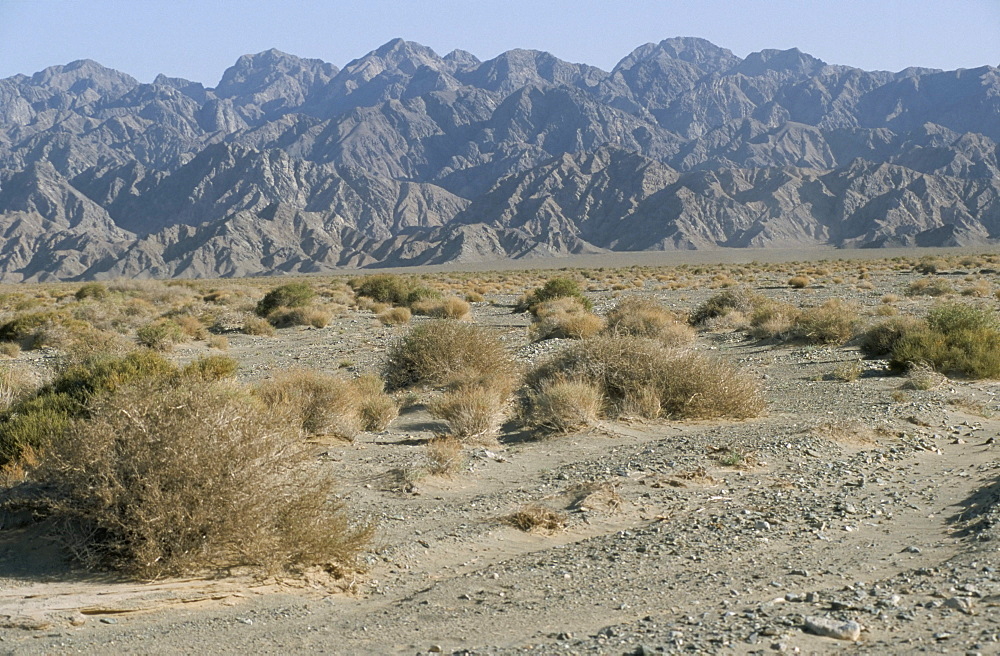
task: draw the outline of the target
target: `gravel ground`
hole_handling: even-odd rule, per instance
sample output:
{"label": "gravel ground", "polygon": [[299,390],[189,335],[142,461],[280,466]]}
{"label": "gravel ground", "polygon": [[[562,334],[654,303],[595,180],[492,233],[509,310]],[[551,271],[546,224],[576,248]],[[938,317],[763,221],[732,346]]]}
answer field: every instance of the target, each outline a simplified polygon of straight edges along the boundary
{"label": "gravel ground", "polygon": [[[350,581],[219,579],[131,583],[73,575],[54,559],[18,569],[19,556],[49,551],[33,526],[0,531],[0,653],[430,653],[501,654],[1000,653],[1000,576],[997,438],[997,382],[950,381],[935,390],[900,392],[901,378],[889,376],[885,361],[864,361],[862,375],[852,383],[831,379],[831,371],[860,357],[856,347],[791,346],[751,342],[738,332],[702,333],[698,346],[736,362],[760,380],[769,402],[766,416],[746,422],[625,422],[601,424],[591,431],[541,440],[512,428],[495,447],[470,449],[468,466],[452,478],[417,476],[427,438],[444,429],[417,402],[385,432],[316,447],[322,463],[340,472],[348,505],[379,523],[379,538],[368,556],[368,572]],[[230,335],[230,353],[243,363],[242,376],[249,381],[295,365],[354,371],[377,370],[386,349],[406,328],[382,328],[370,315],[352,311],[324,330],[288,329],[275,338]],[[797,291],[761,276],[754,284],[765,295],[806,305],[846,296],[870,313],[886,292],[900,293],[916,274],[888,271],[872,274],[869,289],[837,284]],[[510,313],[511,296],[475,305],[475,320],[495,327],[522,361],[530,362],[566,345],[559,339],[532,345],[526,337],[527,317]],[[524,534],[499,519],[529,502],[566,513],[566,527],[554,532]],[[717,289],[648,290],[669,305],[690,310]],[[903,299],[900,310],[919,314],[932,301]],[[614,303],[612,291],[593,292],[599,311]],[[722,453],[742,455],[739,468],[721,465]],[[176,354],[183,360],[201,352],[196,345]]]}

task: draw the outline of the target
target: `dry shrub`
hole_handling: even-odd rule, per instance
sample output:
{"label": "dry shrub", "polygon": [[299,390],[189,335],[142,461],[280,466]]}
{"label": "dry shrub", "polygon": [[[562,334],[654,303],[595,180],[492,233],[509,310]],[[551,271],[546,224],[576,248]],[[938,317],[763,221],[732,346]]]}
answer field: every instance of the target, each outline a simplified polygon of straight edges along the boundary
{"label": "dry shrub", "polygon": [[377,314],[377,319],[384,325],[400,325],[409,323],[412,317],[411,309],[404,307],[393,307],[382,311]]}
{"label": "dry shrub", "polygon": [[799,312],[795,318],[794,335],[811,343],[826,344],[841,344],[851,339],[854,335],[859,323],[859,311],[856,306],[838,299],[831,299],[816,307],[805,309]]}
{"label": "dry shrub", "polygon": [[315,292],[309,284],[304,282],[291,282],[273,289],[266,294],[258,303],[255,308],[256,314],[262,317],[266,317],[279,308],[301,308],[310,304],[315,297]]}
{"label": "dry shrub", "polygon": [[265,319],[256,317],[248,317],[245,321],[242,328],[242,332],[248,335],[274,337],[276,333],[275,327],[270,322]]}
{"label": "dry shrub", "polygon": [[862,363],[858,360],[852,360],[839,364],[831,373],[831,377],[835,380],[843,382],[851,382],[855,381],[861,376],[864,371]]}
{"label": "dry shrub", "polygon": [[439,299],[430,298],[412,303],[410,307],[414,313],[427,316],[434,318],[445,319],[463,320],[470,317],[471,309],[470,304],[459,298],[452,296]]}
{"label": "dry shrub", "polygon": [[196,340],[203,340],[207,338],[209,334],[206,326],[197,318],[191,315],[181,315],[171,319],[188,338]]}
{"label": "dry shrub", "polygon": [[308,434],[315,435],[327,435],[351,441],[361,428],[361,418],[356,399],[356,390],[350,381],[308,369],[293,369],[280,373],[258,385],[255,391],[257,395],[271,411]]}
{"label": "dry shrub", "polygon": [[709,298],[692,312],[688,321],[695,326],[700,326],[713,319],[723,317],[733,312],[737,312],[744,316],[750,316],[758,304],[762,301],[762,297],[756,294],[746,287],[739,287],[732,289],[728,289]]}
{"label": "dry shrub", "polygon": [[485,301],[485,297],[482,293],[475,291],[471,291],[465,294],[465,300],[469,303],[480,303]]}
{"label": "dry shrub", "polygon": [[317,328],[323,328],[328,325],[332,317],[330,312],[314,307],[278,307],[267,314],[267,319],[274,327],[281,328],[302,325]]}
{"label": "dry shrub", "polygon": [[428,409],[433,416],[448,423],[450,434],[466,442],[492,442],[510,412],[513,385],[501,377],[500,381],[494,378],[463,382],[446,391],[437,399],[430,403]]}
{"label": "dry shrub", "polygon": [[798,289],[802,289],[808,286],[812,281],[808,276],[802,275],[795,275],[788,280],[788,285],[793,288]]}
{"label": "dry shrub", "polygon": [[685,322],[680,321],[675,314],[653,299],[631,296],[621,301],[608,314],[605,332],[613,334],[631,335],[656,339],[669,346],[677,346],[689,344],[695,340],[695,331]]}
{"label": "dry shrub", "polygon": [[495,332],[482,326],[446,320],[433,320],[416,326],[390,347],[384,369],[387,388],[394,390],[419,384],[446,386],[463,379],[474,378],[516,376],[518,369],[514,360]]}
{"label": "dry shrub", "polygon": [[565,528],[567,520],[564,514],[540,504],[535,503],[525,505],[510,514],[503,517],[501,521],[525,532],[553,532]]}
{"label": "dry shrub", "polygon": [[880,322],[871,327],[862,334],[859,346],[863,354],[867,357],[879,357],[891,354],[896,345],[902,337],[911,332],[920,328],[924,323],[915,317],[903,315]]}
{"label": "dry shrub", "polygon": [[750,320],[750,334],[757,339],[786,339],[793,335],[795,323],[800,310],[791,304],[770,300],[762,300],[753,311]]}
{"label": "dry shrub", "polygon": [[182,385],[142,385],[124,388],[94,403],[89,420],[75,422],[62,449],[49,451],[36,473],[45,495],[44,501],[72,555],[87,567],[116,570],[145,580],[235,566],[260,566],[274,572],[306,565],[351,566],[370,536],[370,529],[353,527],[344,509],[335,499],[335,486],[327,473],[315,466],[309,449],[299,441],[297,432],[240,390],[220,383]]}
{"label": "dry shrub", "polygon": [[836,420],[838,421],[823,422],[809,430],[819,437],[827,439],[836,443],[857,446],[871,446],[877,444],[878,432],[866,424],[858,420]]}
{"label": "dry shrub", "polygon": [[198,358],[183,368],[181,374],[188,378],[204,381],[214,381],[234,377],[239,367],[239,363],[231,357],[220,355],[212,355]]}
{"label": "dry shrub", "polygon": [[39,382],[34,374],[27,370],[20,367],[7,365],[0,368],[0,412],[4,412],[16,403],[33,393],[39,387]]}
{"label": "dry shrub", "polygon": [[584,380],[599,388],[610,406],[608,410],[617,415],[633,412],[640,406],[646,408],[643,417],[711,418],[717,417],[744,418],[756,416],[764,409],[764,402],[757,384],[748,376],[722,361],[695,351],[668,348],[655,340],[628,336],[602,336],[575,345],[556,355],[535,369],[529,376],[528,384],[536,394],[548,383],[558,380]]}
{"label": "dry shrub", "polygon": [[137,340],[142,346],[160,351],[171,351],[174,345],[187,341],[189,338],[179,325],[172,320],[166,319],[160,319],[141,326],[136,332]]}
{"label": "dry shrub", "polygon": [[376,432],[385,430],[399,414],[399,404],[385,392],[384,381],[378,376],[371,374],[366,374],[352,381],[361,425],[363,430]]}
{"label": "dry shrub", "polygon": [[577,297],[560,297],[555,299],[537,304],[532,308],[535,319],[531,327],[531,333],[534,339],[539,340],[560,338],[577,339],[583,339],[591,337],[599,333],[604,328],[604,320],[588,311]]}
{"label": "dry shrub", "polygon": [[227,338],[223,335],[211,335],[207,338],[206,342],[209,348],[225,351],[229,349],[229,343]]}
{"label": "dry shrub", "polygon": [[450,476],[459,472],[465,465],[465,457],[463,449],[463,444],[459,439],[450,436],[431,439],[426,446],[427,471],[432,475],[441,476]]}
{"label": "dry shrub", "polygon": [[17,357],[20,353],[21,349],[17,343],[11,342],[0,342],[0,354],[6,357],[13,358]]}
{"label": "dry shrub", "polygon": [[933,297],[942,296],[953,293],[954,290],[948,281],[941,279],[925,279],[916,280],[908,286],[905,292],[906,296],[929,296]]}
{"label": "dry shrub", "polygon": [[529,423],[553,431],[565,433],[595,424],[601,413],[604,400],[600,389],[591,383],[584,380],[567,380],[559,378],[542,382],[539,390],[533,394],[529,402],[530,410]]}

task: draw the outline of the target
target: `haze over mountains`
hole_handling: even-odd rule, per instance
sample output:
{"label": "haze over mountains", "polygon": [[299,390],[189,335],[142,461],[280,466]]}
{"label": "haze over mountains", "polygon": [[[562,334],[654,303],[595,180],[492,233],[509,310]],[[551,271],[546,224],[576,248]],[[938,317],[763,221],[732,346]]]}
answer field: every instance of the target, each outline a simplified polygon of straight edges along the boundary
{"label": "haze over mountains", "polygon": [[278,272],[319,272],[345,266],[384,266],[626,250],[835,245],[842,247],[980,245],[1000,237],[1000,70],[990,66],[952,71],[909,69],[894,73],[827,64],[798,50],[764,50],[741,59],[728,50],[696,38],[675,38],[639,47],[609,72],[536,51],[512,50],[484,63],[463,50],[441,56],[419,44],[396,39],[342,68],[272,50],[240,58],[215,87],[160,75],[149,85],[88,60],[0,80],[0,274],[4,280],[84,279],[124,276],[237,276]]}

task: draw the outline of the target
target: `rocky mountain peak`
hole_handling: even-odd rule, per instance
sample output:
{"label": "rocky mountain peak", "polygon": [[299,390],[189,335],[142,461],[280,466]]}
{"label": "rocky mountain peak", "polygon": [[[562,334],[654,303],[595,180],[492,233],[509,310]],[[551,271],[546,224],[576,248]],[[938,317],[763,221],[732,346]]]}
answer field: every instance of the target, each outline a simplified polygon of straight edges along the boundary
{"label": "rocky mountain peak", "polygon": [[797,47],[786,50],[768,49],[749,54],[734,70],[748,76],[766,75],[770,71],[802,77],[807,77],[815,75],[827,64],[823,61],[808,54],[801,52]]}

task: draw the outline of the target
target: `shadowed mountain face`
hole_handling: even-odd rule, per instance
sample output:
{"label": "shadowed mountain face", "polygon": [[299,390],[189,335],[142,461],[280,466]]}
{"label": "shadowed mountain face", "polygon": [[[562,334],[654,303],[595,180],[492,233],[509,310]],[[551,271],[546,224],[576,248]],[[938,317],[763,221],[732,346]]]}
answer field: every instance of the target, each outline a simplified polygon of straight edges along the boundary
{"label": "shadowed mountain face", "polygon": [[894,73],[830,65],[796,49],[760,51],[743,59],[700,38],[674,38],[638,47],[608,72],[537,51],[514,49],[484,63],[464,50],[440,56],[429,48],[397,38],[343,67],[271,50],[241,57],[214,88],[161,74],[149,85],[88,60],[0,80],[0,276],[5,280],[80,279],[119,276],[225,276],[572,254],[620,250],[833,246],[848,247],[977,245],[1000,238],[1000,70],[990,67],[952,71],[910,69]]}

